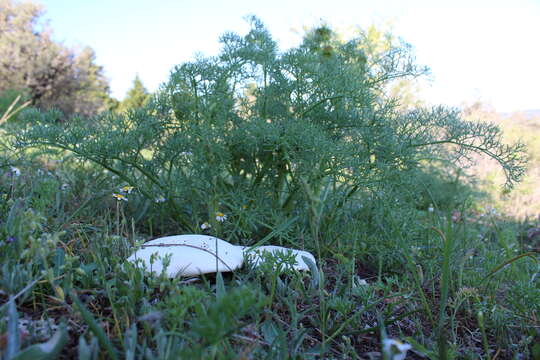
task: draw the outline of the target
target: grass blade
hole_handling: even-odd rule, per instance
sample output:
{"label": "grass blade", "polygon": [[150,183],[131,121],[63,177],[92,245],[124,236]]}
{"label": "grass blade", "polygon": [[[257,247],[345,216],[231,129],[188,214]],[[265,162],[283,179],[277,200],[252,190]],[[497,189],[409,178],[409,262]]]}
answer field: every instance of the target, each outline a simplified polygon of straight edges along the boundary
{"label": "grass blade", "polygon": [[226,293],[226,290],[223,278],[221,272],[217,272],[216,277],[216,298],[219,299],[223,297]]}
{"label": "grass blade", "polygon": [[15,303],[13,297],[11,297],[8,304],[8,327],[7,332],[8,336],[6,354],[5,358],[9,360],[13,359],[20,349],[20,335],[18,327],[18,314]]}
{"label": "grass blade", "polygon": [[494,268],[491,272],[482,279],[482,282],[499,271],[500,270],[504,268],[508,265],[522,258],[527,257],[531,257],[534,261],[538,262],[537,261],[535,252],[528,252],[516,256],[511,259],[508,260]]}

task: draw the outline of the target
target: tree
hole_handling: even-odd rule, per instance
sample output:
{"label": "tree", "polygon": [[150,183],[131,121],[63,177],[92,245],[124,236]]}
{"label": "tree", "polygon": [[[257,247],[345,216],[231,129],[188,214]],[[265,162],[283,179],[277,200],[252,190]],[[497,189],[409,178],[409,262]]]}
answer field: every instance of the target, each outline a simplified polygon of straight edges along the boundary
{"label": "tree", "polygon": [[95,55],[93,50],[87,47],[78,52],[52,40],[52,32],[46,23],[39,22],[44,12],[42,6],[29,2],[23,2],[19,3],[12,0],[0,0],[0,93],[9,89],[19,91],[28,91],[33,105],[41,109],[56,108],[60,110],[67,116],[76,113],[89,116],[104,110],[109,91],[108,83],[103,73],[103,68],[95,64]]}
{"label": "tree", "polygon": [[147,104],[150,99],[150,94],[144,86],[138,75],[136,75],[132,86],[128,91],[125,99],[120,103],[119,110],[121,112],[142,107]]}

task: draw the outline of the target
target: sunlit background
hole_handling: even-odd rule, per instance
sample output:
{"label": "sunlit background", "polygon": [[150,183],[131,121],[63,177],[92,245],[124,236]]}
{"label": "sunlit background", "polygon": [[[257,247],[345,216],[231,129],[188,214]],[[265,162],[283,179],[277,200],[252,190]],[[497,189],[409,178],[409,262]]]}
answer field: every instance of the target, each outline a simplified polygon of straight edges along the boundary
{"label": "sunlit background", "polygon": [[540,109],[540,48],[537,43],[540,32],[540,0],[499,1],[487,0],[477,1],[463,0],[442,2],[422,0],[406,1],[282,1],[178,1],[170,0],[148,1],[141,0],[87,1],[41,0],[46,12],[45,16],[54,32],[54,38],[68,46],[89,46],[96,51],[96,63],[104,67],[114,98],[123,99],[137,73],[149,91],[156,90],[166,80],[172,67],[190,59],[197,51],[209,55],[216,53],[219,48],[218,37],[226,31],[246,32],[248,27],[244,16],[252,14],[262,19],[283,50],[299,43],[305,28],[324,23],[344,32],[356,26],[365,27],[374,25],[404,39],[414,47],[418,62],[431,68],[431,77],[422,81],[419,96],[428,102],[459,106],[477,101],[489,104],[500,112],[522,111]]}

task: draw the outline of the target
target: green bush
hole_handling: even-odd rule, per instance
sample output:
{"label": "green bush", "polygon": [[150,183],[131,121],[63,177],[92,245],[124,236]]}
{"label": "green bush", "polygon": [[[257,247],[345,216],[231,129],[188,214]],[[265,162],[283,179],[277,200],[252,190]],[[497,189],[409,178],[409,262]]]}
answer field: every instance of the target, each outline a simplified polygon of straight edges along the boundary
{"label": "green bush", "polygon": [[[416,65],[410,49],[406,44],[390,47],[373,62],[361,49],[363,37],[340,43],[329,28],[321,27],[309,32],[299,47],[281,52],[261,23],[253,17],[251,31],[244,37],[229,32],[221,37],[222,49],[217,57],[200,57],[195,61],[177,66],[159,92],[146,107],[123,114],[104,114],[91,120],[75,118],[67,123],[57,123],[57,114],[33,112],[31,125],[18,134],[15,145],[19,147],[51,147],[66,150],[81,158],[98,164],[135,188],[144,199],[133,211],[142,222],[158,214],[147,209],[159,206],[161,219],[167,217],[162,231],[200,231],[199,225],[209,220],[216,234],[237,242],[258,240],[283,225],[280,236],[308,237],[313,247],[344,232],[344,226],[363,226],[368,232],[378,228],[378,216],[393,216],[395,225],[399,229],[410,223],[414,225],[416,204],[404,201],[425,191],[422,168],[437,161],[449,168],[459,166],[476,152],[496,159],[505,171],[508,187],[523,175],[523,153],[521,144],[508,146],[501,143],[499,129],[492,124],[463,121],[456,110],[439,107],[418,109],[406,112],[399,110],[396,100],[384,95],[385,85],[396,79],[421,76],[426,70]],[[215,220],[216,211],[226,213],[229,221],[222,224]],[[167,198],[166,203],[154,204],[157,197]]]}

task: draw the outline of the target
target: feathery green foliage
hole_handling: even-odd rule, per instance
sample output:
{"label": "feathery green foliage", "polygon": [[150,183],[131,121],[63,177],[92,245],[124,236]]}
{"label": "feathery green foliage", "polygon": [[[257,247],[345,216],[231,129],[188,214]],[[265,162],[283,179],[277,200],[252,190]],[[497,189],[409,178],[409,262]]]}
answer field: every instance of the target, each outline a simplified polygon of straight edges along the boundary
{"label": "feathery green foliage", "polygon": [[[340,42],[327,26],[311,30],[299,47],[281,52],[259,20],[252,18],[252,30],[245,36],[229,33],[223,36],[221,54],[178,66],[150,103],[122,114],[104,113],[90,120],[75,117],[63,124],[59,112],[25,109],[26,122],[4,129],[6,142],[0,167],[0,297],[11,300],[11,324],[0,324],[0,335],[15,328],[19,310],[29,317],[41,312],[55,319],[69,317],[71,343],[63,356],[90,359],[106,356],[133,359],[269,359],[364,358],[381,349],[379,331],[389,338],[407,339],[416,351],[432,358],[459,358],[530,356],[538,339],[539,292],[537,282],[539,271],[531,241],[515,236],[522,226],[492,213],[475,214],[469,190],[452,171],[479,153],[500,163],[510,187],[523,172],[522,146],[502,144],[497,126],[463,120],[457,111],[440,107],[406,111],[386,93],[389,82],[424,75],[427,69],[416,66],[409,47],[395,44],[371,54],[365,48],[366,37]],[[230,274],[208,275],[198,280],[151,275],[125,260],[145,239],[164,234],[203,232],[249,246],[268,244],[286,245],[317,252],[317,263],[308,261],[310,272],[304,274],[290,270],[286,259],[271,259],[256,271],[247,266]],[[42,342],[32,338],[12,343],[10,351]],[[111,195],[127,184],[135,188],[123,192],[128,201],[116,201]],[[0,306],[0,317],[10,310]],[[277,271],[271,266],[285,260]],[[47,155],[55,160],[41,163]]]}
{"label": "feathery green foliage", "polygon": [[[423,75],[425,69],[415,65],[409,47],[391,47],[379,55],[375,64],[367,66],[361,38],[342,43],[334,40],[330,28],[322,27],[309,32],[299,47],[280,53],[269,33],[257,19],[251,19],[253,29],[244,37],[230,33],[222,35],[222,52],[214,58],[202,58],[176,67],[154,101],[146,107],[121,115],[103,114],[90,124],[75,118],[67,124],[58,124],[55,112],[32,115],[33,125],[17,135],[16,147],[40,146],[60,148],[99,165],[141,191],[149,201],[163,194],[177,223],[187,231],[192,218],[205,219],[222,207],[233,208],[236,200],[257,201],[260,222],[270,222],[269,214],[278,210],[280,216],[289,217],[303,214],[302,222],[309,221],[306,216],[321,199],[321,191],[326,188],[324,203],[318,214],[318,227],[341,209],[360,199],[399,198],[419,191],[417,178],[426,161],[439,161],[449,166],[456,166],[477,152],[498,160],[504,170],[509,187],[522,176],[524,162],[521,144],[508,146],[501,143],[499,129],[493,125],[462,120],[457,111],[440,107],[403,112],[397,110],[395,101],[380,95],[387,81]],[[260,230],[260,226],[253,226],[251,231]]]}

